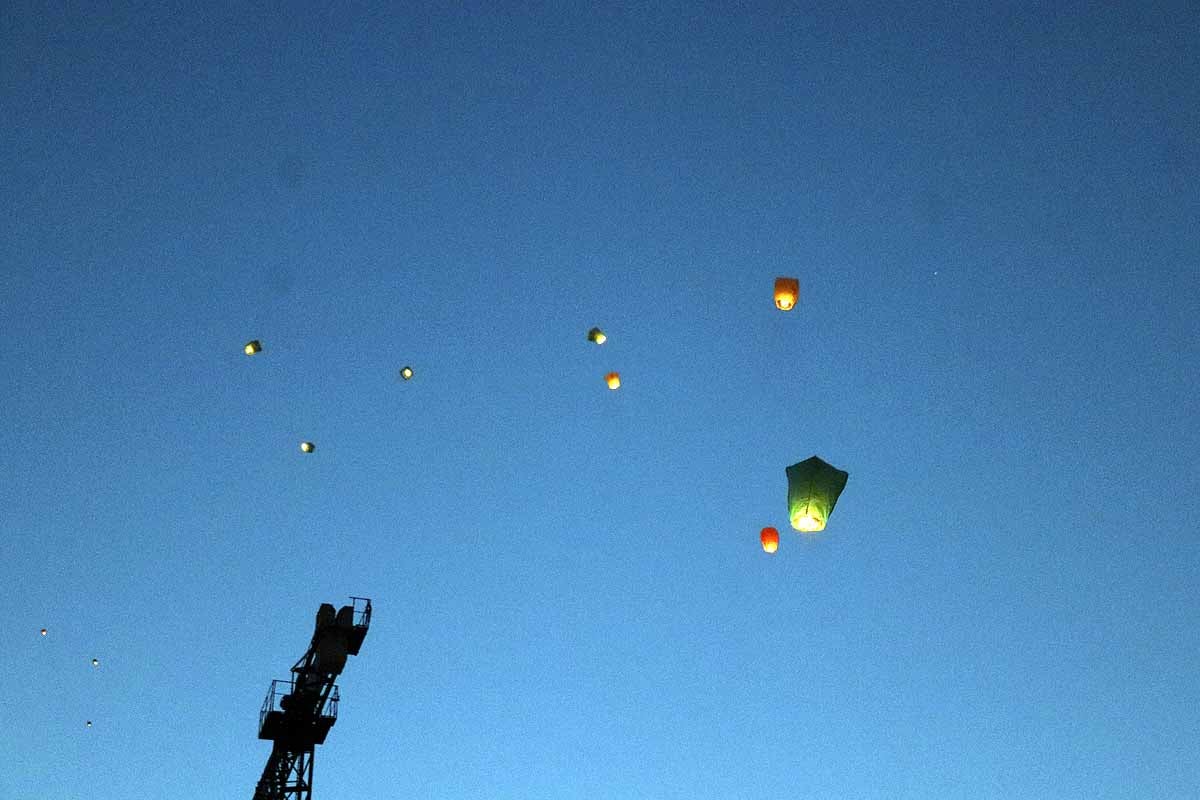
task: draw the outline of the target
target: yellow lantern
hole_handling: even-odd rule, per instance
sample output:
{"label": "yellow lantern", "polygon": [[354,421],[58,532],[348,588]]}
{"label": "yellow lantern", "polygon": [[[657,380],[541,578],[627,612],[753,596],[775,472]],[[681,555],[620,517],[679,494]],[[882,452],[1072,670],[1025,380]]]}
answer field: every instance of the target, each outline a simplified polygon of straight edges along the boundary
{"label": "yellow lantern", "polygon": [[312,453],[315,449],[315,445],[311,442],[307,441],[300,442],[300,450],[304,453]]}
{"label": "yellow lantern", "polygon": [[249,356],[259,353],[263,349],[260,340],[252,340],[246,343],[244,347],[244,353]]}
{"label": "yellow lantern", "polygon": [[617,390],[621,384],[619,373],[615,372],[610,372],[605,378],[607,385],[610,390]]}
{"label": "yellow lantern", "polygon": [[402,379],[406,381],[410,380],[413,376],[413,371],[411,367],[405,365],[400,371],[400,375]]}
{"label": "yellow lantern", "polygon": [[777,277],[775,283],[774,297],[777,308],[783,311],[791,311],[799,300],[799,283],[798,279],[789,277]]}
{"label": "yellow lantern", "polygon": [[588,331],[588,341],[592,342],[598,345],[602,345],[606,342],[607,336],[602,330],[597,327],[594,327]]}

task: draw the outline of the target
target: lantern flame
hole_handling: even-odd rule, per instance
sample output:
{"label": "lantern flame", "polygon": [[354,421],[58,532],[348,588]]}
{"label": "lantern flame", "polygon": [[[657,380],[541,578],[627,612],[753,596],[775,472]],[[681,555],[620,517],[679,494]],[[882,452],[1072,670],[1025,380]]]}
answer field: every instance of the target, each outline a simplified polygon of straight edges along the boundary
{"label": "lantern flame", "polygon": [[795,515],[791,520],[792,527],[801,532],[818,532],[824,530],[825,526],[825,522],[810,514]]}

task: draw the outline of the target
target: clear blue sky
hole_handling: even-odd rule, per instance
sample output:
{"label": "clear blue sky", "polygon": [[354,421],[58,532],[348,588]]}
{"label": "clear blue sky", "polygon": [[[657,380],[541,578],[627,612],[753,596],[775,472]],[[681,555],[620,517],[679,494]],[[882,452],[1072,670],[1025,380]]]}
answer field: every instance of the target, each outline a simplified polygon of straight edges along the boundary
{"label": "clear blue sky", "polygon": [[[1200,796],[1199,451],[1200,16],[1194,3],[877,3],[845,9],[759,4],[480,4],[479,8],[144,3],[117,8],[9,0],[0,11],[0,572],[7,677],[0,709],[0,799],[250,797],[270,747],[255,735],[263,693],[305,650],[318,604],[371,595],[376,621],[342,678],[342,716],[315,761],[317,798],[780,800],[796,798],[1179,798]],[[851,475],[826,532],[806,538],[787,529],[785,466],[817,453]],[[785,315],[770,300],[775,275],[800,277],[801,305]],[[773,558],[757,545],[764,524],[784,532]],[[592,324],[611,335],[601,349],[584,341]],[[602,375],[616,368],[625,385],[609,393]]]}

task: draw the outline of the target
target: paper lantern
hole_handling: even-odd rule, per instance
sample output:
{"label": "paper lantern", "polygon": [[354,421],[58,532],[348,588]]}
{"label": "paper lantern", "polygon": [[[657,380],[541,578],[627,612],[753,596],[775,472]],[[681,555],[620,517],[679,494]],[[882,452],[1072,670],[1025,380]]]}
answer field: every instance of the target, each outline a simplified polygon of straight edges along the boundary
{"label": "paper lantern", "polygon": [[587,337],[589,342],[601,345],[605,343],[607,338],[606,334],[599,327],[594,327],[589,330]]}
{"label": "paper lantern", "polygon": [[246,355],[251,356],[262,351],[262,345],[260,340],[250,340],[244,347],[244,351]]}
{"label": "paper lantern", "polygon": [[42,636],[46,636],[48,632],[46,628],[42,628],[40,631],[40,635]]}
{"label": "paper lantern", "polygon": [[98,668],[100,664],[100,660],[96,658],[92,658],[94,659],[91,659],[91,665],[96,668]]}
{"label": "paper lantern", "polygon": [[412,368],[408,366],[404,366],[400,371],[400,375],[403,380],[407,381],[412,378],[414,373]]}
{"label": "paper lantern", "polygon": [[797,303],[799,298],[799,282],[797,278],[783,277],[777,277],[775,283],[774,298],[777,308],[783,311],[789,311],[793,309]]}
{"label": "paper lantern", "polygon": [[610,390],[617,390],[621,384],[619,373],[615,372],[610,372],[605,378],[607,385]]}
{"label": "paper lantern", "polygon": [[804,532],[815,532],[823,530],[848,479],[848,473],[832,466],[816,456],[787,467],[789,516],[792,528]]}
{"label": "paper lantern", "polygon": [[768,554],[772,554],[777,551],[779,543],[779,534],[777,529],[773,527],[764,527],[761,532],[760,537],[763,550]]}
{"label": "paper lantern", "polygon": [[305,441],[300,443],[300,450],[304,453],[312,453],[315,449],[315,445],[311,442]]}

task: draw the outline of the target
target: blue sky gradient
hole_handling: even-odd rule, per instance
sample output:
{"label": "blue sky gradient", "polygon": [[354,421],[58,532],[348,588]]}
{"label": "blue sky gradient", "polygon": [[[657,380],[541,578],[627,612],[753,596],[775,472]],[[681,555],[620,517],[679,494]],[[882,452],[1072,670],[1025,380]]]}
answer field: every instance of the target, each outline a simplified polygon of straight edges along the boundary
{"label": "blue sky gradient", "polygon": [[[1200,365],[1200,18],[1193,3],[856,4],[838,11],[795,4],[656,4],[324,5],[11,3],[0,9],[0,578],[10,677],[0,709],[0,799],[250,797],[270,747],[255,735],[263,692],[304,651],[319,603],[374,598],[373,629],[342,677],[342,716],[315,760],[317,798],[772,800],[799,798],[1179,798],[1200,795],[1198,369]],[[851,476],[826,532],[803,537],[787,529],[785,466],[816,453]],[[776,274],[800,278],[801,304],[785,315],[770,300]],[[775,557],[757,544],[762,525],[782,531]],[[584,339],[593,324],[610,334],[602,348]]]}

